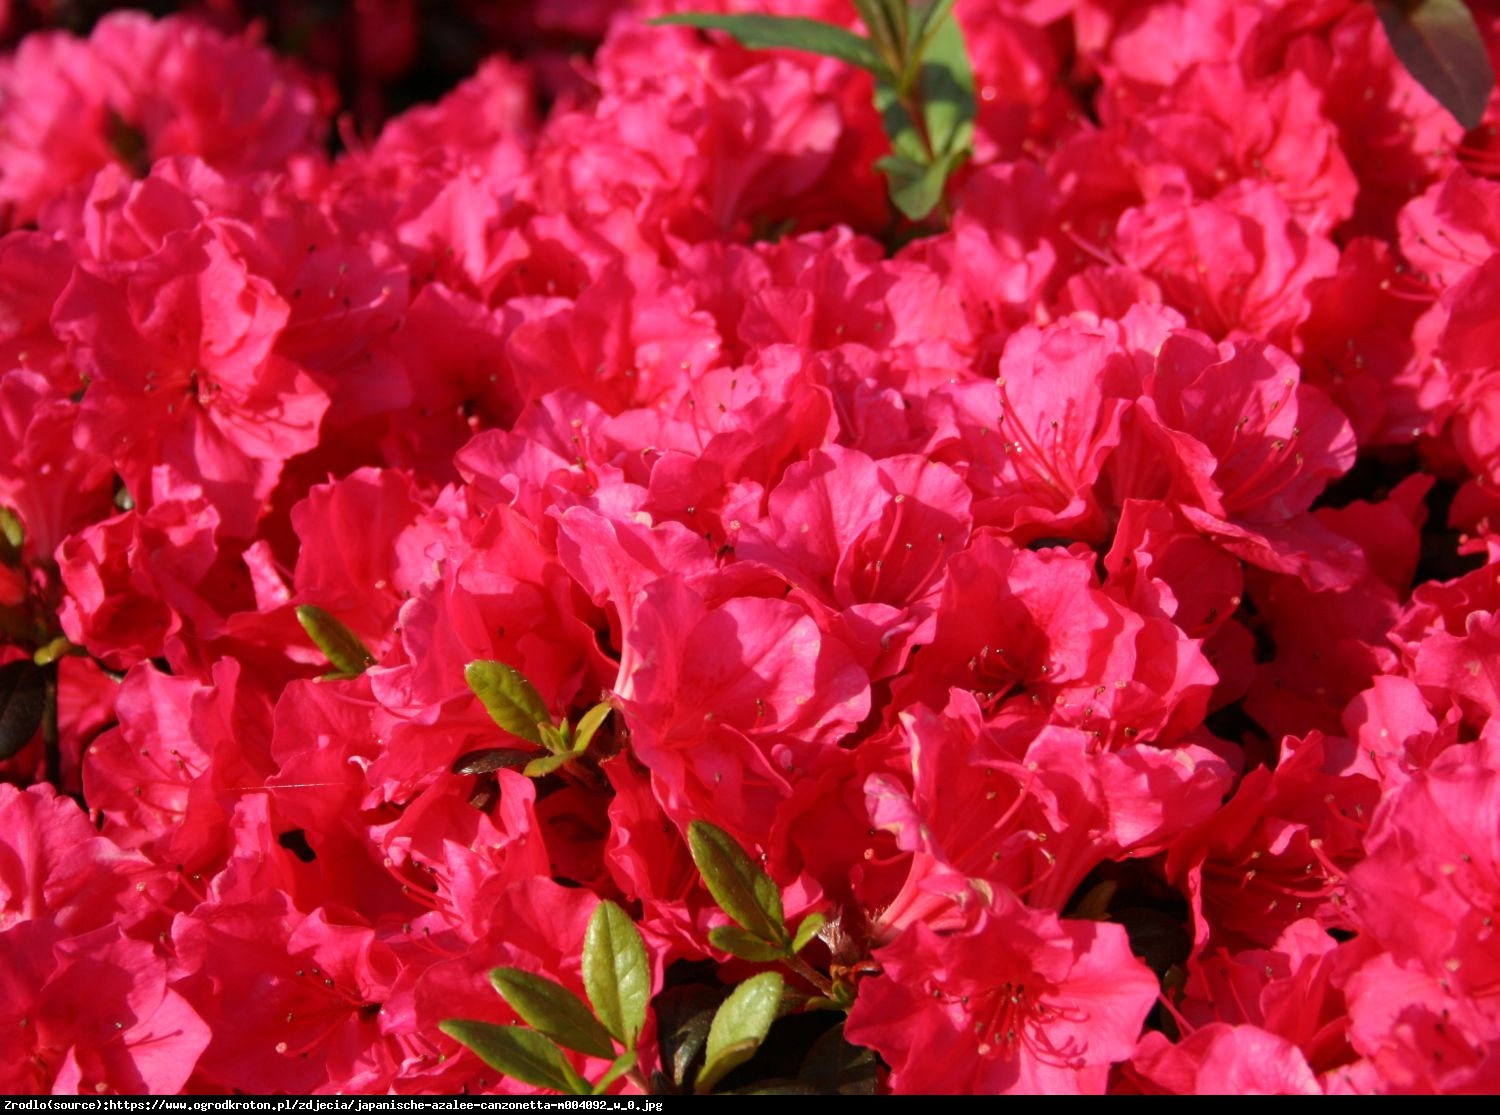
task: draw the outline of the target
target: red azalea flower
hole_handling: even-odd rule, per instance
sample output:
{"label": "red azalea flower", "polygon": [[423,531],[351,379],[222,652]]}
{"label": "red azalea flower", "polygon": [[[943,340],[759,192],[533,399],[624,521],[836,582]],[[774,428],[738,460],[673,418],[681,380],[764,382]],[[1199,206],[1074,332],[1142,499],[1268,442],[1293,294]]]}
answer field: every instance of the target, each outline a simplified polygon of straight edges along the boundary
{"label": "red azalea flower", "polygon": [[1157,998],[1157,979],[1130,952],[1123,928],[1111,924],[1059,919],[1055,914],[1027,909],[1003,890],[988,904],[978,907],[966,929],[940,934],[919,923],[874,953],[882,975],[864,980],[845,1030],[850,1041],[876,1049],[891,1067],[890,1086],[900,1094],[1102,1094],[1111,1067],[1131,1056],[1141,1025]]}

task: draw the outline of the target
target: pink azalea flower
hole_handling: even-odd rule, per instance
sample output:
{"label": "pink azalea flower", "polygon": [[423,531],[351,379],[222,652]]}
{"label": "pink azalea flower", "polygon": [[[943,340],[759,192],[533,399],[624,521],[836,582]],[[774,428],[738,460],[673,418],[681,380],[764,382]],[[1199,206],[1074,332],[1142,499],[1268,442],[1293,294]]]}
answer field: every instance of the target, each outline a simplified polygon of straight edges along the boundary
{"label": "pink azalea flower", "polygon": [[919,923],[874,953],[883,973],[863,982],[845,1030],[849,1040],[876,1049],[891,1067],[890,1087],[897,1093],[1102,1094],[1111,1066],[1130,1057],[1143,1021],[1157,998],[1156,978],[1130,954],[1123,928],[1109,924],[1060,919],[1054,914],[1026,909],[1004,890],[975,911],[966,928],[940,934]]}

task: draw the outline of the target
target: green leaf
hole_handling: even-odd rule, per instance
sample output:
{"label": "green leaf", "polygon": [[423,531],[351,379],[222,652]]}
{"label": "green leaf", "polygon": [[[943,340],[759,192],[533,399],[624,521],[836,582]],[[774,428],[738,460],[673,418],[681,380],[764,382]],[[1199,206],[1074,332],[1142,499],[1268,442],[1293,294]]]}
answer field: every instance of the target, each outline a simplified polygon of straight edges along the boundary
{"label": "green leaf", "polygon": [[1407,70],[1466,130],[1480,124],[1495,80],[1477,25],[1463,0],[1375,0],[1375,8],[1396,56]]}
{"label": "green leaf", "polygon": [[715,901],[736,922],[762,941],[780,947],[790,945],[790,936],[785,925],[783,907],[778,887],[746,854],[737,842],[723,830],[700,819],[689,825],[689,842],[691,855]]}
{"label": "green leaf", "polygon": [[298,621],[315,644],[334,667],[339,676],[356,677],[376,660],[359,638],[331,614],[314,605],[302,605],[295,609]]}
{"label": "green leaf", "polygon": [[[956,18],[950,13],[933,28],[920,62],[920,86],[924,124],[933,155],[937,159],[957,155],[966,156],[971,151],[976,111],[975,83],[963,35]],[[958,164],[945,168],[945,174]]]}
{"label": "green leaf", "polygon": [[537,728],[542,744],[547,750],[555,755],[566,754],[574,750],[571,743],[566,725],[560,728],[552,723],[538,723]]}
{"label": "green leaf", "polygon": [[879,75],[888,73],[887,68],[868,42],[847,29],[820,21],[799,17],[782,17],[753,14],[724,15],[708,13],[677,13],[648,20],[649,25],[674,25],[726,32],[742,45],[754,49],[794,49],[836,58]]}
{"label": "green leaf", "polygon": [[757,962],[773,962],[784,958],[789,954],[785,947],[769,944],[736,925],[715,926],[709,933],[710,944],[741,959]]}
{"label": "green leaf", "polygon": [[840,1022],[824,1034],[814,1043],[802,1065],[798,1078],[821,1094],[876,1095],[878,1076],[878,1063],[872,1050],[852,1045],[844,1037],[844,1023]]}
{"label": "green leaf", "polygon": [[635,1067],[638,1056],[637,1052],[632,1048],[619,1055],[612,1063],[610,1067],[600,1079],[593,1085],[592,1094],[601,1095],[605,1093],[609,1086],[626,1073]]}
{"label": "green leaf", "polygon": [[516,736],[541,746],[543,742],[538,725],[552,723],[550,712],[535,689],[521,673],[508,665],[496,661],[476,660],[465,666],[465,678],[470,688],[481,701],[497,725]]}
{"label": "green leaf", "polygon": [[827,920],[825,914],[814,912],[806,916],[796,930],[791,947],[793,953],[799,952],[809,944],[823,928]]}
{"label": "green leaf", "polygon": [[0,666],[0,760],[11,758],[30,742],[41,724],[46,705],[46,676],[44,670],[29,659],[20,659]]}
{"label": "green leaf", "polygon": [[612,711],[611,705],[601,702],[590,708],[579,721],[576,727],[573,744],[573,751],[581,753],[586,751],[593,737]]}
{"label": "green leaf", "polygon": [[65,636],[57,636],[45,645],[36,649],[33,655],[33,662],[38,666],[44,667],[66,656],[76,650],[81,652],[82,648],[75,647]]}
{"label": "green leaf", "polygon": [[531,778],[542,778],[574,760],[576,756],[571,753],[545,755],[534,759],[527,763],[521,770],[524,775]]}
{"label": "green leaf", "polygon": [[943,20],[949,16],[956,4],[956,0],[934,0],[934,2],[916,5],[913,10],[916,20],[911,30],[912,54],[916,60],[920,61],[931,38]]}
{"label": "green leaf", "polygon": [[924,220],[941,201],[947,176],[943,164],[924,165],[902,155],[891,155],[878,160],[875,165],[887,178],[891,201],[905,216],[914,221]]}
{"label": "green leaf", "polygon": [[644,1026],[651,990],[651,969],[642,937],[627,914],[613,902],[604,899],[596,908],[589,921],[583,949],[583,979],[588,998],[604,1028],[632,1050]]}
{"label": "green leaf", "polygon": [[4,560],[9,564],[18,563],[24,540],[24,527],[20,519],[8,508],[0,506],[0,542],[4,549]]}
{"label": "green leaf", "polygon": [[882,126],[891,144],[893,153],[923,167],[929,163],[929,156],[925,142],[915,120],[894,84],[882,80],[877,81],[873,96],[873,102],[882,119]]}
{"label": "green leaf", "polygon": [[521,1082],[572,1095],[590,1095],[591,1088],[579,1075],[556,1044],[544,1035],[521,1026],[503,1026],[471,1020],[447,1020],[440,1023],[439,1028],[471,1049],[492,1068]]}
{"label": "green leaf", "polygon": [[893,73],[898,72],[907,48],[906,0],[853,0],[854,6],[869,33],[869,41],[874,51]]}
{"label": "green leaf", "polygon": [[683,1088],[690,1078],[691,1069],[703,1052],[714,1014],[725,996],[714,988],[701,984],[686,984],[665,989],[653,1003],[662,1065],[675,1085]]}
{"label": "green leaf", "polygon": [[715,1014],[708,1036],[704,1065],[695,1081],[695,1092],[705,1094],[727,1073],[750,1058],[766,1036],[779,1011],[784,982],[779,972],[764,972],[750,978],[734,989]]}
{"label": "green leaf", "polygon": [[565,1047],[601,1058],[614,1058],[616,1053],[609,1034],[581,1000],[568,989],[555,981],[517,968],[497,967],[489,973],[491,983],[523,1021]]}

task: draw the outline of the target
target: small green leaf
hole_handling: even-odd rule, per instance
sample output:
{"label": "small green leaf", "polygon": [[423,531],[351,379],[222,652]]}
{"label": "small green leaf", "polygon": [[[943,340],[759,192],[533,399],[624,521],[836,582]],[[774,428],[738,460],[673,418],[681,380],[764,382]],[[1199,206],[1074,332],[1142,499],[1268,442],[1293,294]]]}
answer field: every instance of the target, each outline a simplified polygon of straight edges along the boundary
{"label": "small green leaf", "polygon": [[0,540],[5,550],[5,561],[12,564],[19,560],[24,541],[24,527],[20,519],[8,508],[0,506]]}
{"label": "small green leaf", "polygon": [[465,678],[470,688],[481,701],[497,725],[516,736],[541,746],[543,742],[538,725],[552,723],[550,712],[535,689],[521,673],[508,665],[496,661],[476,660],[465,666]]}
{"label": "small green leaf", "polygon": [[604,899],[596,908],[588,923],[583,950],[583,979],[588,998],[604,1027],[630,1049],[634,1048],[644,1025],[651,992],[651,970],[642,937],[627,914],[613,902]]}
{"label": "small green leaf", "polygon": [[529,778],[542,778],[574,760],[576,756],[570,752],[561,754],[549,754],[533,759],[522,768],[522,773]]}
{"label": "small green leaf", "polygon": [[611,705],[601,702],[590,708],[579,721],[576,727],[572,750],[580,753],[586,751],[593,737],[612,711]]}
{"label": "small green leaf", "polygon": [[547,750],[555,755],[568,753],[573,751],[566,725],[560,728],[552,723],[538,723],[537,728],[542,744]]}
{"label": "small green leaf", "polygon": [[490,974],[491,983],[523,1021],[565,1047],[602,1058],[614,1058],[616,1053],[609,1034],[580,999],[565,987],[547,978],[517,968],[497,967]]}
{"label": "small green leaf", "polygon": [[766,1036],[779,1011],[784,982],[779,972],[764,972],[750,978],[734,989],[715,1014],[708,1036],[704,1064],[695,1083],[695,1092],[706,1095],[724,1075],[750,1058]]}
{"label": "small green leaf", "polygon": [[1495,79],[1479,29],[1463,0],[1375,0],[1375,8],[1396,56],[1414,79],[1467,129],[1475,128],[1481,122]]}
{"label": "small green leaf", "polygon": [[845,28],[824,22],[800,17],[782,17],[753,14],[724,15],[708,13],[677,13],[648,20],[649,25],[674,25],[726,32],[742,45],[754,49],[794,49],[836,58],[879,75],[888,71],[868,42]]}
{"label": "small green leaf", "polygon": [[337,619],[321,608],[311,605],[302,605],[295,609],[298,621],[312,640],[333,666],[338,675],[352,678],[361,674],[376,660],[359,638]]}
{"label": "small green leaf", "polygon": [[901,155],[891,155],[878,160],[874,166],[887,177],[891,201],[905,216],[914,221],[924,220],[941,201],[947,176],[943,163],[924,165]]}
{"label": "small green leaf", "polygon": [[814,912],[807,915],[798,926],[792,942],[791,951],[795,953],[799,952],[809,944],[823,928],[827,920],[825,914]]}
{"label": "small green leaf", "polygon": [[45,645],[37,649],[33,654],[33,662],[39,666],[46,666],[54,662],[76,650],[82,651],[64,636],[57,636]]}
{"label": "small green leaf", "polygon": [[[962,32],[956,18],[950,13],[933,28],[920,62],[920,88],[925,129],[935,159],[958,155],[966,157],[972,147],[976,102],[974,78]],[[945,168],[945,174],[958,164]]]}
{"label": "small green leaf", "polygon": [[439,1028],[471,1049],[492,1068],[521,1082],[572,1095],[590,1095],[592,1090],[576,1071],[556,1044],[542,1034],[521,1026],[503,1026],[471,1020],[447,1020],[440,1023]]}
{"label": "small green leaf", "polygon": [[41,724],[47,703],[46,676],[43,669],[30,660],[20,659],[0,666],[0,760],[11,758],[30,742]]}
{"label": "small green leaf", "polygon": [[605,1093],[609,1086],[626,1073],[635,1067],[638,1056],[637,1052],[632,1048],[619,1055],[612,1063],[610,1067],[600,1079],[593,1084],[592,1095],[601,1095]]}
{"label": "small green leaf", "polygon": [[691,855],[715,901],[740,925],[762,941],[783,948],[790,944],[790,936],[784,922],[784,911],[779,890],[774,881],[751,860],[736,841],[723,830],[700,819],[689,825],[689,842]]}
{"label": "small green leaf", "polygon": [[786,948],[767,943],[736,925],[725,925],[715,927],[709,931],[709,940],[715,947],[742,959],[757,962],[770,962],[782,959],[788,955]]}

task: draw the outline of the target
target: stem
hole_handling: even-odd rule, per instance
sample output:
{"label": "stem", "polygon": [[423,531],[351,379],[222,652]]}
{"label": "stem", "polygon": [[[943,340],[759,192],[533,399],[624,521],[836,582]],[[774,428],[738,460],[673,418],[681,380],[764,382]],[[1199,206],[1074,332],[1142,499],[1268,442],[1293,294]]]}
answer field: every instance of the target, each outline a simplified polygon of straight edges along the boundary
{"label": "stem", "polygon": [[810,983],[826,998],[832,998],[834,990],[832,982],[805,962],[800,956],[792,955],[786,957],[785,962],[791,969]]}
{"label": "stem", "polygon": [[624,1074],[625,1078],[638,1088],[642,1095],[653,1095],[650,1086],[638,1067],[633,1067]]}
{"label": "stem", "polygon": [[51,783],[58,792],[62,792],[61,759],[58,725],[58,683],[59,669],[57,661],[53,660],[42,667],[44,678],[43,738],[44,746],[44,767],[46,780]]}

